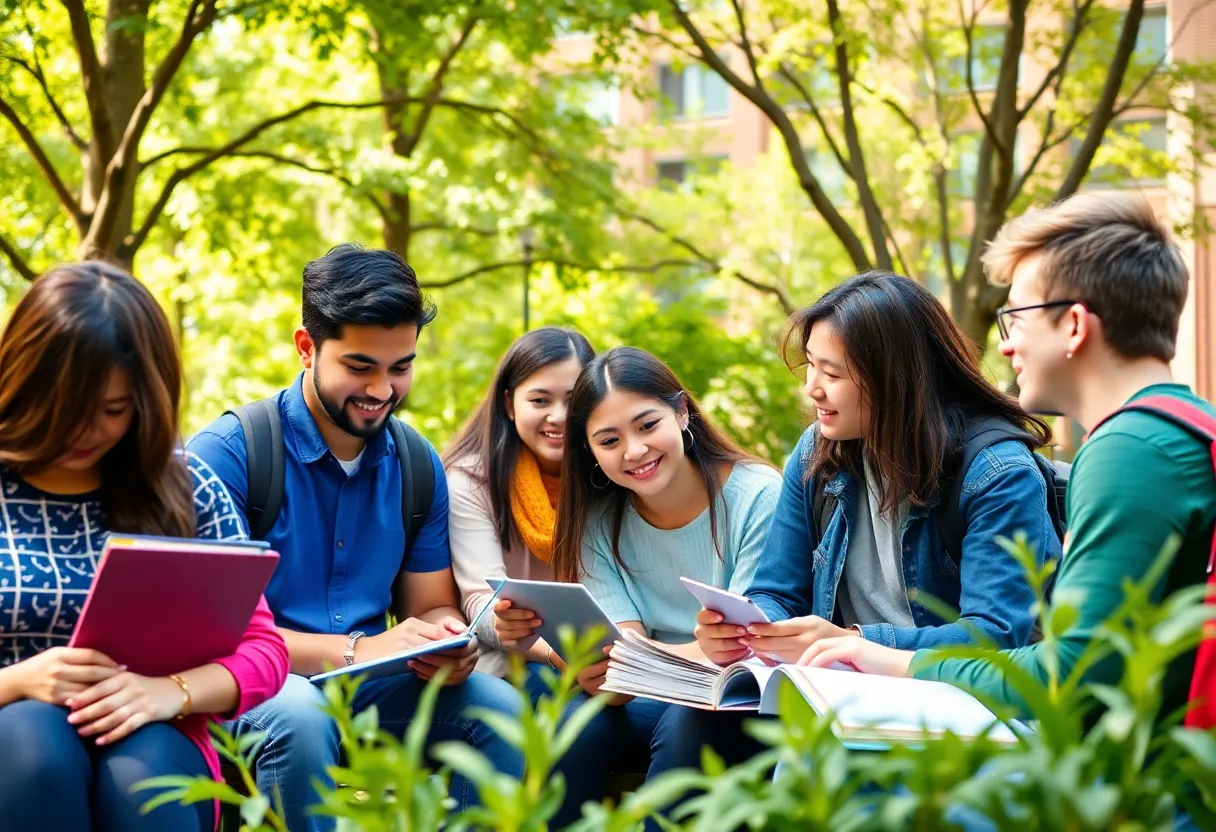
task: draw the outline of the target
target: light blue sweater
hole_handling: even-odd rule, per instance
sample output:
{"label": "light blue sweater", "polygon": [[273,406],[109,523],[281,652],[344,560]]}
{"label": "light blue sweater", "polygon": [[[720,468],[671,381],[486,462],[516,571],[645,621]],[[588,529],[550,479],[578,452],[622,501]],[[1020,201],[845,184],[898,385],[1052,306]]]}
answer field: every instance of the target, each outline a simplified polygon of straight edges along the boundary
{"label": "light blue sweater", "polygon": [[614,622],[640,621],[650,636],[664,643],[690,642],[700,605],[678,579],[686,577],[742,594],[749,588],[764,546],[781,488],[781,477],[775,470],[759,464],[737,464],[718,495],[717,525],[720,553],[712,540],[708,508],[685,527],[671,530],[654,529],[630,504],[625,507],[619,547],[627,569],[622,569],[614,557],[611,544],[611,518],[606,511],[590,520],[583,544],[584,584]]}

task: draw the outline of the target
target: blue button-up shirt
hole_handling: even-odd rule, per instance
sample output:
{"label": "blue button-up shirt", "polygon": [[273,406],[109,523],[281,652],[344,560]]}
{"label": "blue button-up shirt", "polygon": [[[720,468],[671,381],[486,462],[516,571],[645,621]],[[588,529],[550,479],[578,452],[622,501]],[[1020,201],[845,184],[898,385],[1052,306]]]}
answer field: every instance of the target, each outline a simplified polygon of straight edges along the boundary
{"label": "blue button-up shirt", "polygon": [[[401,472],[393,439],[387,430],[367,442],[359,467],[349,478],[326,444],[302,395],[302,376],[276,396],[285,448],[284,496],[281,511],[266,539],[281,558],[264,594],[279,626],[313,634],[344,634],[358,629],[371,633],[383,632],[393,584],[400,571],[432,572],[451,567],[448,530],[448,491],[440,456],[430,448],[435,479],[434,498],[425,522],[410,552],[405,553],[405,527],[402,515]],[[225,483],[245,522],[248,488],[246,439],[236,415],[225,414],[189,441],[189,449],[205,461]]]}

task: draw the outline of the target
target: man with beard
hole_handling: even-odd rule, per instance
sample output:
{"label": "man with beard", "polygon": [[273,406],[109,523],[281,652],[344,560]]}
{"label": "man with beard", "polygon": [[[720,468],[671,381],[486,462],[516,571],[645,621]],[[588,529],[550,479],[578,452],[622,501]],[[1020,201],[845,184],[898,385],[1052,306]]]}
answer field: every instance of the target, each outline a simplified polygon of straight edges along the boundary
{"label": "man with beard", "polygon": [[[335,724],[322,712],[323,694],[306,677],[330,668],[372,660],[465,631],[448,554],[448,490],[438,453],[427,443],[434,479],[433,496],[423,524],[409,548],[402,499],[403,477],[389,421],[411,388],[419,333],[435,316],[435,307],[423,298],[413,269],[392,252],[341,245],[303,269],[303,325],[293,337],[304,371],[266,405],[281,425],[284,467],[281,509],[263,536],[282,557],[265,594],[290,653],[291,674],[279,695],[243,715],[230,726],[237,734],[259,731],[267,736],[255,762],[259,790],[282,804],[291,831],[333,829],[335,820],[307,812],[319,802],[313,783],[329,784],[327,769],[339,763],[339,740]],[[443,667],[449,672],[438,699],[428,741],[461,740],[481,750],[502,772],[520,776],[521,754],[484,725],[463,715],[472,706],[513,714],[520,708],[516,692],[501,679],[472,672],[478,653],[476,641],[466,648],[427,656],[412,664],[413,673],[365,682],[354,700],[356,712],[375,705],[381,728],[403,736],[427,681]],[[237,416],[228,412],[195,437],[189,447],[215,470],[252,527],[259,512],[251,512],[247,437]],[[452,796],[461,808],[477,800],[473,787],[461,777],[453,777]],[[386,621],[395,584],[404,604],[404,618],[390,629]]]}

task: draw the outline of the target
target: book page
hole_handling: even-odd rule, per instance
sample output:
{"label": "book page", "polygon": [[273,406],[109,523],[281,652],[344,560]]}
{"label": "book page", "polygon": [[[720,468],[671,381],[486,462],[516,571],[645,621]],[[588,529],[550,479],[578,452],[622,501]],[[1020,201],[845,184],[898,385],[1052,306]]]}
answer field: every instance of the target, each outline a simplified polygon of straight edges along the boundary
{"label": "book page", "polygon": [[[934,733],[952,732],[965,737],[974,737],[985,733],[997,720],[994,714],[970,694],[955,686],[939,682],[882,676],[849,671],[786,665],[781,671],[789,676],[816,711],[832,710],[844,733],[858,732],[872,734],[874,728],[882,734],[916,739],[924,729]],[[1012,740],[1014,735],[1005,725],[997,725],[992,732],[993,739]]]}

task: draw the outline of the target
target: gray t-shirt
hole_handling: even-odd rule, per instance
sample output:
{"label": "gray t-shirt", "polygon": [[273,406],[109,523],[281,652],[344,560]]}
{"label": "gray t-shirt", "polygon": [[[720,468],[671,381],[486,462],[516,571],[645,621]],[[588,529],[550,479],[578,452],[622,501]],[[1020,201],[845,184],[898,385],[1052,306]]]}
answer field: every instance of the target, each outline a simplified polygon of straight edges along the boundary
{"label": "gray t-shirt", "polygon": [[849,540],[837,599],[844,626],[888,623],[896,627],[910,627],[915,626],[903,579],[901,533],[910,509],[906,502],[899,506],[894,517],[881,513],[876,472],[867,464],[865,469],[865,492],[867,499],[858,505],[854,521],[849,530]]}

